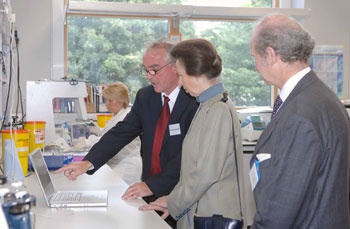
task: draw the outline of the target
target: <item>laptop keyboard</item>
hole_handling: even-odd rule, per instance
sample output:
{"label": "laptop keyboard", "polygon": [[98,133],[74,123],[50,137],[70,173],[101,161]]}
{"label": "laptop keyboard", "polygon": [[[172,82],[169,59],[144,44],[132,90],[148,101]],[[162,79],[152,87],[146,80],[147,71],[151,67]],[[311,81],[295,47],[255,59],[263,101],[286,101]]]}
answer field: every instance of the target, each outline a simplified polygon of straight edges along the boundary
{"label": "laptop keyboard", "polygon": [[78,192],[60,192],[58,193],[54,196],[52,201],[57,202],[79,202],[80,199],[82,194]]}

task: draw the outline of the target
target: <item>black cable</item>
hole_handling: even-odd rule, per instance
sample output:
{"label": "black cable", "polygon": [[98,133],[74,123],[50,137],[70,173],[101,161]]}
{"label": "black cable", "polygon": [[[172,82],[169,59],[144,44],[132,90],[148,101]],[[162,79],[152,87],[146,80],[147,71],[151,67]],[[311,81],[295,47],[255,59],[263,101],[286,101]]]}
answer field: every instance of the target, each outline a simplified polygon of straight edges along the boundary
{"label": "black cable", "polygon": [[22,97],[22,93],[20,85],[20,73],[19,50],[19,45],[18,47],[19,42],[18,33],[16,29],[15,32],[15,38],[17,54],[17,83],[18,89],[17,96],[16,113],[17,118],[18,116],[18,108],[20,103],[22,115],[22,119],[20,120],[18,124],[20,125],[23,124],[24,116],[23,102]]}

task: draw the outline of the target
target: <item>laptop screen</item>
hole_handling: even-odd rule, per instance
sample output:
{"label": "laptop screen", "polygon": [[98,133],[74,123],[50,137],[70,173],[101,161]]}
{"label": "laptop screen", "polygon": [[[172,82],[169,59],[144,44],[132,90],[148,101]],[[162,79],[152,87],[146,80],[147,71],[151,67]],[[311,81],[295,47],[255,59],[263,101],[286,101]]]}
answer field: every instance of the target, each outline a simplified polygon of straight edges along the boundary
{"label": "laptop screen", "polygon": [[38,179],[42,187],[43,191],[45,194],[45,198],[49,198],[55,191],[47,166],[44,159],[40,149],[41,148],[37,148],[35,151],[30,154],[30,157],[34,168],[38,177]]}

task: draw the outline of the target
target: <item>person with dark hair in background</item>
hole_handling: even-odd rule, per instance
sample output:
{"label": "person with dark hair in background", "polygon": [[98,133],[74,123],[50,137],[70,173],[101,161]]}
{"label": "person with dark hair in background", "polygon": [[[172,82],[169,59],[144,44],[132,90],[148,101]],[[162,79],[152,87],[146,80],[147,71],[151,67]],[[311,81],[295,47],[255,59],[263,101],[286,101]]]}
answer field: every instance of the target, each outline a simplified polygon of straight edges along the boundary
{"label": "person with dark hair in background", "polygon": [[273,14],[265,17],[260,20],[253,31],[251,42],[251,53],[255,60],[255,67],[267,84],[276,86],[280,91],[275,103],[272,119],[258,140],[255,150],[250,163],[251,169],[250,174],[257,210],[253,221],[252,229],[264,228],[269,229],[308,228],[326,229],[333,228],[350,228],[349,196],[350,140],[350,118],[343,105],[334,92],[321,81],[308,65],[308,61],[313,51],[315,43],[311,36],[295,19],[279,14]]}
{"label": "person with dark hair in background", "polygon": [[[174,60],[168,55],[174,44],[163,42],[155,42],[148,47],[143,56],[143,68],[142,72],[147,78],[151,84],[139,90],[131,110],[124,119],[102,136],[99,142],[94,145],[82,161],[70,164],[63,167],[56,171],[56,173],[63,172],[69,179],[73,180],[83,173],[93,174],[122,148],[138,136],[141,136],[142,174],[142,181],[129,186],[122,198],[125,200],[130,200],[138,197],[142,197],[148,202],[152,201],[161,196],[168,195],[178,181],[180,173],[182,142],[186,134],[193,117],[198,107],[196,100],[185,92],[179,85],[179,77],[176,71]],[[157,127],[158,118],[161,116],[163,103],[167,102],[164,107],[166,111],[168,121],[162,124],[163,129]],[[168,219],[168,223],[172,225],[172,218]]]}
{"label": "person with dark hair in background", "polygon": [[196,98],[200,105],[184,140],[183,145],[180,180],[170,194],[160,198],[148,205],[142,206],[139,210],[158,210],[164,212],[163,217],[170,215],[176,220],[178,229],[193,228],[193,216],[210,216],[217,214],[241,220],[237,173],[236,165],[242,167],[243,156],[242,143],[240,133],[240,123],[232,101],[228,98],[223,86],[218,80],[222,70],[222,61],[214,46],[207,40],[198,38],[186,40],[179,43],[172,49],[171,54],[176,61],[176,68],[182,84],[186,91]]}

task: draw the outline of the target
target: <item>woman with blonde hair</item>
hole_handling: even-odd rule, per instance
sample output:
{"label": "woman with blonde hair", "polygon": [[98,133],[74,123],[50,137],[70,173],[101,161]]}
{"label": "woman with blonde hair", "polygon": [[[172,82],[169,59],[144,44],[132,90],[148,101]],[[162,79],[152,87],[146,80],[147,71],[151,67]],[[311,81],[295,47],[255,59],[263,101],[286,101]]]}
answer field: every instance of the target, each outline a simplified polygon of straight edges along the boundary
{"label": "woman with blonde hair", "polygon": [[[103,129],[97,134],[98,136],[91,135],[86,142],[90,147],[96,143],[102,136],[119,122],[123,120],[125,116],[129,113],[130,109],[129,105],[130,101],[129,91],[126,85],[119,81],[109,85],[103,90],[102,95],[104,99],[108,111],[112,113],[113,117],[108,121]],[[134,184],[132,183],[140,182],[141,178],[142,166],[142,162],[140,152],[140,147],[141,143],[139,137],[137,137],[131,142],[127,145],[117,154],[106,163],[115,171],[115,172],[119,174],[122,179],[129,185]]]}

